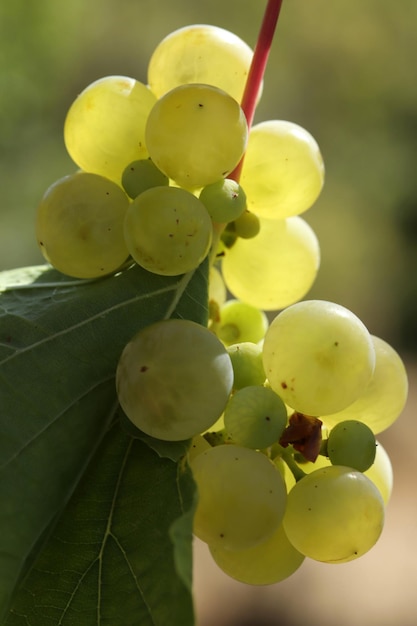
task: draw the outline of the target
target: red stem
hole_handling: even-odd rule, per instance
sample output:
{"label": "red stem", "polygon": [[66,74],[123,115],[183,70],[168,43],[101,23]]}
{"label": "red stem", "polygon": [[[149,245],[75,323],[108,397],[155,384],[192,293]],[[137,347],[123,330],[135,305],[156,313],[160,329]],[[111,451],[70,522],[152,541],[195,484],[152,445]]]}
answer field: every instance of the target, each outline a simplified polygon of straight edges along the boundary
{"label": "red stem", "polygon": [[[256,107],[258,95],[264,75],[270,50],[272,43],[283,0],[268,0],[268,2],[259,34],[248,76],[243,96],[241,105],[246,117],[249,129],[251,127]],[[232,173],[228,177],[238,182],[240,178],[244,156],[240,162]]]}

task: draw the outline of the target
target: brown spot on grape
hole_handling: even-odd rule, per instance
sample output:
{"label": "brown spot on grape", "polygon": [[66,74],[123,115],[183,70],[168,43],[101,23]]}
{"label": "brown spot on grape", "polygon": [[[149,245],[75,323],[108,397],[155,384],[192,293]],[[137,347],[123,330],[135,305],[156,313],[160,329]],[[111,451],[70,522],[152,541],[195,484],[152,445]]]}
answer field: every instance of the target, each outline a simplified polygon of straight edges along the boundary
{"label": "brown spot on grape", "polygon": [[281,381],[281,386],[283,389],[287,389],[288,387],[287,383],[284,380],[282,383]]}
{"label": "brown spot on grape", "polygon": [[270,421],[271,418],[269,416],[265,416],[265,420],[268,421]]}
{"label": "brown spot on grape", "polygon": [[148,370],[148,366],[145,365],[140,368],[140,372],[146,372]]}
{"label": "brown spot on grape", "polygon": [[204,106],[202,103],[198,103],[198,107],[201,108],[205,107]]}

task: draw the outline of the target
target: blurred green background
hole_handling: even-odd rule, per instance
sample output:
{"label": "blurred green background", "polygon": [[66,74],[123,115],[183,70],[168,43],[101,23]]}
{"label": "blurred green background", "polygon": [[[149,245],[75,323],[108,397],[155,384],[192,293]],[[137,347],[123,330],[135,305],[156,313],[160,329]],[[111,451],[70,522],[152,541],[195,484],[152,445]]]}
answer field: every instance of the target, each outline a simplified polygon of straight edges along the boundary
{"label": "blurred green background", "polygon": [[[317,204],[304,215],[318,234],[322,251],[322,266],[316,284],[308,296],[334,300],[355,311],[374,334],[380,335],[405,352],[417,348],[416,316],[417,281],[416,264],[417,217],[416,206],[417,82],[416,78],[417,38],[417,3],[413,0],[397,3],[386,0],[338,1],[285,0],[267,72],[263,98],[255,119],[289,119],[311,131],[321,147],[327,170],[326,186]],[[162,37],[182,25],[201,22],[212,23],[230,29],[254,46],[265,2],[230,0],[88,0],[16,0],[0,4],[0,172],[2,193],[0,219],[0,270],[43,262],[34,237],[34,216],[38,201],[51,182],[75,169],[63,146],[62,129],[66,111],[78,92],[97,78],[111,74],[126,74],[146,82],[146,66],[152,51]]]}

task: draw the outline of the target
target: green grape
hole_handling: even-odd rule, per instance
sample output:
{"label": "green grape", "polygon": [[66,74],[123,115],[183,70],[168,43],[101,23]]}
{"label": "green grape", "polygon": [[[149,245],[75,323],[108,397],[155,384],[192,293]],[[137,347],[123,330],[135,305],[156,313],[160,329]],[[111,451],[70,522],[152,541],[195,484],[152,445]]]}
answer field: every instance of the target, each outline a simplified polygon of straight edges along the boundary
{"label": "green grape", "polygon": [[368,425],[375,434],[382,432],[396,421],[405,406],[408,392],[408,382],[406,369],[399,355],[388,343],[377,337],[372,336],[376,356],[374,373],[369,384],[362,395],[353,403],[338,413],[326,416],[326,424],[330,427],[343,420],[350,419],[357,419]]}
{"label": "green grape", "polygon": [[123,410],[136,427],[151,436],[162,440],[175,441],[191,438],[209,428],[222,414],[232,388],[233,371],[229,356],[220,341],[206,328],[188,320],[171,319],[158,322],[144,328],[129,342],[123,351],[117,368],[116,383],[119,400]]}
{"label": "green grape", "polygon": [[263,385],[265,381],[266,377],[263,365],[262,350],[261,345],[250,342],[240,342],[229,346],[228,345],[227,350],[232,363],[234,374],[234,381],[233,386],[235,390],[252,385]]}
{"label": "green grape", "polygon": [[275,310],[285,308],[302,298],[311,287],[317,274],[320,261],[320,252],[317,238],[310,226],[301,217],[292,217],[285,220],[270,220],[260,219],[260,233],[251,239],[238,239],[226,253],[222,261],[222,271],[226,285],[235,297],[263,310]]}
{"label": "green grape", "polygon": [[287,411],[285,405],[277,394],[270,389],[260,386],[251,385],[236,391],[229,400],[224,412],[224,422],[226,431],[230,439],[235,443],[249,448],[260,449],[267,448],[278,441],[287,424]]}
{"label": "green grape", "polygon": [[263,358],[265,371],[271,386],[287,404],[297,411],[312,416],[323,416],[341,410],[356,400],[365,390],[372,376],[375,363],[375,352],[370,334],[360,319],[343,306],[330,302],[318,300],[311,300],[297,303],[281,312],[272,322],[265,336],[263,347]]}
{"label": "green grape", "polygon": [[342,465],[347,466],[362,472],[366,471],[374,463],[376,454],[376,444],[375,437],[371,429],[365,423],[355,420],[346,420],[339,423],[332,428],[329,435],[327,443],[327,454],[330,460],[333,465]]}
{"label": "green grape", "polygon": [[268,319],[265,313],[256,307],[241,301],[233,299],[226,302],[220,309],[220,324],[215,328],[217,336],[227,345],[247,341],[255,343],[262,340],[268,327]]}
{"label": "green grape", "polygon": [[385,505],[387,505],[391,496],[393,485],[393,471],[391,462],[389,456],[381,443],[377,441],[376,453],[375,460],[372,466],[366,471],[364,473],[376,486],[379,490],[384,501]]}
{"label": "green grape", "polygon": [[145,159],[149,156],[145,144],[145,130],[146,120],[157,99],[148,87],[132,78],[121,76],[108,76],[95,81],[83,90],[72,104],[67,114],[64,127],[64,139],[69,155],[82,170],[100,174],[120,183],[123,171],[127,164],[138,159]]}
{"label": "green grape", "polygon": [[259,218],[253,213],[245,209],[245,212],[237,219],[233,223],[234,231],[237,236],[245,239],[249,239],[255,237],[260,231],[260,227],[261,227]]}
{"label": "green grape", "polygon": [[314,138],[304,129],[296,124],[285,121],[272,120],[259,123],[253,126],[250,132],[241,178],[241,183],[245,190],[247,197],[248,209],[260,217],[271,219],[280,219],[300,214],[309,209],[319,196],[324,182],[324,167],[319,148]]}
{"label": "green grape", "polygon": [[221,306],[225,303],[227,295],[226,288],[223,279],[219,270],[215,267],[211,265],[209,273],[209,302],[215,302],[219,308]]}
{"label": "green grape", "polygon": [[350,468],[337,465],[318,469],[300,480],[290,491],[283,525],[289,540],[296,549],[306,556],[319,561],[334,563],[342,563],[358,558],[372,548],[381,534],[384,522],[384,503],[379,491],[372,481],[363,474]]}
{"label": "green grape", "polygon": [[148,69],[148,82],[153,92],[158,98],[179,85],[190,83],[202,83],[216,86],[230,94],[236,101],[241,102],[253,54],[252,49],[235,34],[219,27],[210,25],[198,24],[184,27],[173,32],[163,39],[156,48],[151,57]]}
{"label": "green grape", "polygon": [[212,241],[212,222],[203,204],[191,193],[183,189],[166,186],[148,189],[132,201],[127,212],[124,225],[126,244],[131,255],[137,263],[149,271],[160,275],[179,275],[195,269],[207,255]]}
{"label": "green grape", "polygon": [[246,549],[259,543],[271,536],[281,523],[284,515],[286,499],[286,489],[281,475],[267,457],[260,452],[230,444],[213,447],[197,456],[192,462],[191,467],[198,489],[198,503],[194,519],[194,534],[211,546],[220,546],[232,550]]}
{"label": "green grape", "polygon": [[128,197],[120,187],[110,180],[95,174],[79,172],[60,179],[50,186],[45,193],[37,209],[36,226],[36,233],[38,244],[45,259],[61,272],[73,277],[85,279],[99,277],[115,271],[125,262],[129,255],[124,239],[123,230],[123,223],[129,203]]}
{"label": "green grape", "polygon": [[213,86],[201,84],[181,85],[165,94],[153,107],[148,118],[146,128],[146,144],[152,159],[157,167],[180,186],[190,189],[200,188],[224,178],[239,162],[245,150],[247,139],[247,125],[245,116],[239,104],[225,92]]}
{"label": "green grape", "polygon": [[214,222],[227,223],[235,220],[240,217],[245,210],[246,206],[246,196],[241,186],[235,181],[231,179],[222,179],[205,187],[201,191],[199,197],[205,206],[210,216]]}
{"label": "green grape", "polygon": [[148,189],[154,187],[167,185],[169,184],[169,180],[155,165],[150,158],[146,159],[135,160],[126,167],[122,175],[122,185],[129,197],[133,199]]}
{"label": "green grape", "polygon": [[218,545],[214,546],[209,546],[212,557],[216,563],[226,574],[243,583],[253,585],[268,585],[277,583],[291,576],[302,564],[305,558],[302,554],[295,549],[289,541],[281,524],[271,537],[253,547],[242,550],[227,550]]}

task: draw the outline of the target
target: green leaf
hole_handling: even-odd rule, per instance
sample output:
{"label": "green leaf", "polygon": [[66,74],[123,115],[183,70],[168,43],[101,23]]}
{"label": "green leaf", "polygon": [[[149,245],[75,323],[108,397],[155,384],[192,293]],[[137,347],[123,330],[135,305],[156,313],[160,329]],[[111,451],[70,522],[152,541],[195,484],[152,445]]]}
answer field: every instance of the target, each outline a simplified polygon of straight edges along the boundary
{"label": "green leaf", "polygon": [[115,368],[124,346],[139,329],[155,321],[172,317],[181,317],[205,324],[207,320],[207,263],[192,273],[178,277],[162,277],[151,274],[136,266],[111,277],[95,281],[68,280],[57,272],[44,267],[32,268],[0,274],[0,446],[0,619],[7,609],[13,590],[34,557],[33,550],[38,550],[51,525],[63,510],[113,420],[118,407],[114,382]]}
{"label": "green leaf", "polygon": [[[169,624],[193,625],[193,607],[190,593],[176,572],[174,560],[174,547],[169,534],[172,519],[188,539],[187,544],[191,546],[191,526],[189,522],[192,511],[194,491],[192,479],[184,464],[178,465],[166,459],[162,460],[142,442],[126,435],[117,423],[105,438],[48,543],[16,598],[16,603],[5,626],[44,626],[49,623],[67,626],[94,626],[101,623],[110,626],[165,626]],[[191,577],[191,559],[187,565],[187,576]]]}

